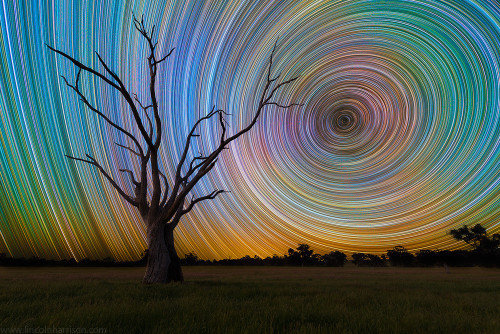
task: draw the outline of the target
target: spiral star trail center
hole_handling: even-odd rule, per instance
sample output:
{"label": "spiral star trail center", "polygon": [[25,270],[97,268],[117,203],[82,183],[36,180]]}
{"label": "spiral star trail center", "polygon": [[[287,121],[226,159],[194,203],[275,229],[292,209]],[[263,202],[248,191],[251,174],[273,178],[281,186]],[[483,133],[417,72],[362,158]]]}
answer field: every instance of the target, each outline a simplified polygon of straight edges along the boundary
{"label": "spiral star trail center", "polygon": [[356,127],[356,122],[358,118],[355,112],[354,112],[347,110],[342,110],[338,112],[334,112],[334,116],[335,130],[336,131],[340,133],[348,133]]}

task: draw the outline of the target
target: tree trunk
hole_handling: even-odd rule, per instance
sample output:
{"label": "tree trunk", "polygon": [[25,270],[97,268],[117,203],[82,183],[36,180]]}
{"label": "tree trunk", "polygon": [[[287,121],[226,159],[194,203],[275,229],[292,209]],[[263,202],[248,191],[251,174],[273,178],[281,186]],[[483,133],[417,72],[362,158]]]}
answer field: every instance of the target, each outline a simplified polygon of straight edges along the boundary
{"label": "tree trunk", "polygon": [[184,280],[180,260],[175,249],[174,242],[174,237],[173,232],[174,228],[167,226],[165,229],[165,239],[171,262],[168,269],[168,281],[179,282],[183,282]]}
{"label": "tree trunk", "polygon": [[165,238],[165,224],[157,223],[153,223],[147,227],[148,256],[147,263],[146,272],[143,279],[143,284],[162,283],[167,283],[169,280],[169,267],[171,262],[171,258],[167,246]]}

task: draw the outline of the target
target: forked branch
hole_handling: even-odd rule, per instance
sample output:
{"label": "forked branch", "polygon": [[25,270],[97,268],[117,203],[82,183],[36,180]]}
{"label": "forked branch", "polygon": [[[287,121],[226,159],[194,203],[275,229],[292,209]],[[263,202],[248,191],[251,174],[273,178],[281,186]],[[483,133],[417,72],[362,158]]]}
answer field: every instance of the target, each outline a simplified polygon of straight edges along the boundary
{"label": "forked branch", "polygon": [[[272,90],[271,85],[280,77],[271,78],[273,59],[276,48],[276,43],[275,43],[269,59],[268,69],[266,79],[266,84],[261,96],[257,109],[251,121],[247,126],[231,136],[227,138],[225,138],[226,129],[224,124],[223,111],[217,111],[220,116],[219,120],[222,128],[222,133],[219,146],[209,155],[204,160],[200,165],[195,165],[195,171],[191,167],[187,174],[188,175],[195,174],[184,188],[180,196],[184,196],[193,188],[195,184],[213,168],[218,156],[226,147],[230,143],[249,131],[256,123],[261,114],[264,107],[268,105],[274,105],[285,109],[302,105],[295,103],[284,105],[271,100],[278,89],[292,83],[298,79],[298,76],[277,84]],[[180,170],[180,167],[184,162],[189,143],[187,139],[183,156],[181,159],[177,170]],[[201,118],[195,125],[188,138],[194,131],[199,122],[206,118]],[[211,117],[216,114],[213,107],[211,114],[210,112],[206,117]]]}
{"label": "forked branch", "polygon": [[101,173],[118,192],[124,199],[132,205],[134,206],[138,206],[139,204],[135,199],[130,196],[121,188],[95,159],[91,156],[87,154],[86,155],[87,159],[89,160],[74,157],[69,155],[64,155],[70,159],[87,163],[97,168]]}
{"label": "forked branch", "polygon": [[149,49],[148,63],[150,79],[149,87],[151,103],[155,120],[156,132],[156,137],[154,141],[154,146],[157,150],[161,142],[162,132],[162,125],[159,113],[155,87],[157,72],[157,65],[167,59],[173,52],[175,48],[172,48],[169,53],[159,60],[156,60],[155,50],[158,43],[154,41],[154,32],[156,27],[154,24],[149,32],[145,25],[143,17],[142,16],[140,22],[134,15],[133,18],[134,25],[139,32],[147,41]]}
{"label": "forked branch", "polygon": [[102,118],[109,124],[114,128],[121,132],[131,139],[139,150],[139,154],[142,158],[144,155],[142,147],[136,137],[128,131],[110,119],[102,112],[92,105],[81,91],[79,85],[81,73],[82,69],[80,68],[78,72],[76,80],[75,85],[71,85],[65,77],[61,76],[67,86],[74,90],[79,97],[82,102],[91,110]]}
{"label": "forked branch", "polygon": [[191,211],[196,204],[203,201],[208,200],[212,200],[214,199],[220,194],[227,192],[228,191],[222,190],[214,190],[213,192],[207,195],[201,197],[195,198],[193,198],[187,208],[182,210],[182,213],[183,215]]}
{"label": "forked branch", "polygon": [[[250,123],[244,128],[226,139],[226,122],[224,118],[226,114],[223,110],[215,110],[215,106],[206,116],[200,118],[193,126],[186,139],[185,146],[179,162],[176,169],[176,173],[173,186],[169,200],[165,203],[163,217],[167,221],[176,215],[177,210],[184,202],[185,197],[202,178],[213,169],[218,159],[219,154],[227,148],[228,144],[235,140],[248,131],[255,125],[265,106],[272,105],[285,109],[302,105],[295,103],[285,105],[272,100],[278,89],[290,84],[299,78],[295,77],[277,84],[272,89],[271,87],[279,78],[281,74],[273,78],[272,73],[273,58],[276,48],[276,43],[275,43],[269,59],[269,63],[266,78],[266,82],[265,87],[261,95],[257,109]],[[190,147],[192,138],[196,136],[195,131],[199,124],[203,121],[209,119],[215,115],[219,115],[219,123],[222,129],[219,146],[206,156],[195,157],[191,162],[188,170],[184,176],[181,176],[182,167],[186,161],[187,153]],[[221,192],[217,191],[200,198],[200,200],[213,199]],[[182,210],[183,214],[189,212],[198,201],[193,200],[187,210]]]}
{"label": "forked branch", "polygon": [[[47,43],[46,45],[49,49],[58,54],[71,61],[75,65],[79,68],[79,72],[82,70],[86,71],[95,76],[99,78],[109,85],[117,90],[122,96],[126,101],[130,108],[134,117],[134,119],[144,139],[148,145],[153,145],[152,140],[148,135],[141,121],[140,116],[136,107],[129,93],[123,83],[115,73],[111,71],[109,67],[100,56],[98,53],[96,53],[98,57],[99,61],[105,69],[112,77],[117,83],[114,82],[108,78],[103,74],[83,64],[79,61],[65,53],[50,46]],[[65,82],[76,91],[75,86],[70,86],[64,77]],[[82,95],[78,94],[82,99],[83,93]],[[86,103],[89,107],[90,107],[90,103]],[[85,103],[86,98],[83,97]]]}

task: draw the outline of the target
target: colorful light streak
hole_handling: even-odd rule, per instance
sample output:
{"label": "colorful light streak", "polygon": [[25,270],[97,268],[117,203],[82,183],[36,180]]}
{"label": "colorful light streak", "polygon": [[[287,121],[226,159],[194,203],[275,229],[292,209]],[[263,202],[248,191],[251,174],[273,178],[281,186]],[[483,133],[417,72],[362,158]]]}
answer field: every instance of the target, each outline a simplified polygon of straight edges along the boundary
{"label": "colorful light streak", "polygon": [[[426,248],[452,249],[461,246],[445,233],[459,225],[481,223],[492,232],[500,232],[500,8],[494,1],[163,1],[54,1],[2,1],[0,9],[0,252],[21,256],[134,259],[146,248],[144,227],[139,217],[92,168],[64,159],[65,152],[78,156],[91,152],[123,185],[130,186],[118,168],[138,168],[137,161],[112,143],[126,140],[85,108],[58,76],[76,77],[75,67],[47,50],[46,42],[97,68],[96,50],[123,77],[128,88],[146,102],[145,44],[131,24],[132,13],[143,14],[148,23],[159,25],[159,54],[176,47],[173,57],[162,68],[159,81],[160,104],[166,129],[162,157],[166,172],[177,160],[189,127],[214,104],[233,114],[228,121],[233,131],[247,124],[256,106],[272,45],[279,36],[275,72],[287,77],[301,74],[300,79],[278,95],[281,102],[301,102],[305,106],[287,111],[269,107],[254,129],[231,146],[216,168],[194,193],[200,195],[218,187],[232,192],[193,210],[176,233],[180,253],[193,251],[205,259],[280,254],[299,243],[309,243],[317,253],[331,250],[381,252],[400,244],[411,250]],[[133,119],[117,95],[100,82],[85,75],[82,81],[90,101],[134,132]],[[206,125],[194,154],[213,144],[215,127]]]}

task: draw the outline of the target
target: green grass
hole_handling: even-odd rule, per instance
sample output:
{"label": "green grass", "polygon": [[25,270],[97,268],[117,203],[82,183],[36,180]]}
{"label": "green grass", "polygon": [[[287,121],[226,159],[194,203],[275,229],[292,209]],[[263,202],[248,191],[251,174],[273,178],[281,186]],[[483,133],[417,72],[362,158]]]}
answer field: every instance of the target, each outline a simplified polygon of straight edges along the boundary
{"label": "green grass", "polygon": [[500,333],[500,270],[480,268],[450,268],[450,274],[439,268],[302,268],[280,267],[186,267],[185,272],[186,283],[180,284],[145,286],[140,283],[144,268],[0,268],[0,329],[33,328],[39,327],[84,329],[105,328],[108,333],[354,333]]}

